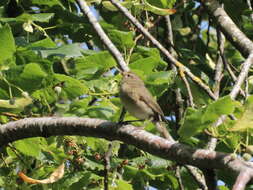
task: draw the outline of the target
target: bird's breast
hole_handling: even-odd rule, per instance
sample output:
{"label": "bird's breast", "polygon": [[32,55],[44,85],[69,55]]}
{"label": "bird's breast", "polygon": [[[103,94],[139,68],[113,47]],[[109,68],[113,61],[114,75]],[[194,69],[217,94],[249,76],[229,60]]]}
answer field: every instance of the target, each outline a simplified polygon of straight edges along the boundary
{"label": "bird's breast", "polygon": [[120,95],[121,101],[123,105],[130,114],[139,119],[148,119],[154,115],[154,113],[153,111],[144,101],[140,100],[140,96],[136,90],[135,88],[130,88],[124,85],[122,85],[120,89]]}

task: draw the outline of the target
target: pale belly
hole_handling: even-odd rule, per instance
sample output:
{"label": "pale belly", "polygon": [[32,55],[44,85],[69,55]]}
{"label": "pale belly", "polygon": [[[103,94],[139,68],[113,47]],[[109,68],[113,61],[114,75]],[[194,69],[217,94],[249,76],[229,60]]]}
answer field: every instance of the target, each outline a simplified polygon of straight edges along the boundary
{"label": "pale belly", "polygon": [[135,102],[131,99],[127,97],[123,96],[121,96],[121,98],[123,105],[130,114],[135,117],[139,119],[147,119],[151,118],[154,114],[153,110],[149,107],[147,106],[145,102],[141,101],[138,101],[138,103]]}

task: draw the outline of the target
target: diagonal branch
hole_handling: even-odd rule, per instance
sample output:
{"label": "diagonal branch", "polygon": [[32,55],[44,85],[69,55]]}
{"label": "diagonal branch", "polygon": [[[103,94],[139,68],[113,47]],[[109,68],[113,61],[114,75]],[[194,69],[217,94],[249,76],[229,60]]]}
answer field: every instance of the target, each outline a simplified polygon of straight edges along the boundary
{"label": "diagonal branch", "polygon": [[250,54],[243,64],[242,67],[241,71],[237,79],[236,83],[231,92],[230,95],[232,99],[235,99],[239,92],[240,92],[241,86],[244,82],[247,76],[251,66],[253,63],[253,53],[251,54]]}
{"label": "diagonal branch", "polygon": [[84,14],[88,17],[89,21],[90,22],[100,38],[105,45],[116,60],[121,70],[125,71],[129,71],[129,69],[123,57],[119,51],[108,37],[104,31],[101,26],[98,22],[96,18],[92,13],[87,4],[84,0],[76,0]]}

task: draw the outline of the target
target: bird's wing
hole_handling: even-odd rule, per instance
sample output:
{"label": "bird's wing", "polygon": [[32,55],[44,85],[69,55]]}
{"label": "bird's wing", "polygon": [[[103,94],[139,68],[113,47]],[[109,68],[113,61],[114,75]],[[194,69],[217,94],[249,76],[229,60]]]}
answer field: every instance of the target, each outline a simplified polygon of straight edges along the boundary
{"label": "bird's wing", "polygon": [[154,98],[146,88],[145,89],[141,96],[139,97],[141,101],[144,101],[154,112],[163,117],[164,115],[163,111],[162,110]]}

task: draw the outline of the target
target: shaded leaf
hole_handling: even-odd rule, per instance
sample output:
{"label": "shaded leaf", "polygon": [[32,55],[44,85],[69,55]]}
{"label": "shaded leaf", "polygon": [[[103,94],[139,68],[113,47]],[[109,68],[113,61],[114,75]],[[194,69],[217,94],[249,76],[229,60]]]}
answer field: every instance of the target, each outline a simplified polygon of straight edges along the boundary
{"label": "shaded leaf", "polygon": [[41,151],[40,142],[40,138],[29,138],[27,139],[19,140],[14,142],[13,144],[15,148],[24,154],[28,156],[38,157]]}
{"label": "shaded leaf", "polygon": [[223,115],[227,115],[233,113],[234,110],[236,105],[238,105],[239,104],[234,101],[228,96],[226,96],[210,104],[203,108],[197,110],[192,108],[187,108],[184,118],[182,122],[182,125],[179,130],[179,134],[182,139],[190,138],[191,137],[201,132],[215,122],[219,117]]}
{"label": "shaded leaf", "polygon": [[4,69],[8,69],[8,65],[14,61],[13,58],[13,56],[16,50],[15,44],[11,29],[9,25],[7,24],[6,24],[2,26],[0,25],[0,61],[0,70]]}

